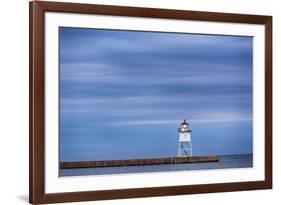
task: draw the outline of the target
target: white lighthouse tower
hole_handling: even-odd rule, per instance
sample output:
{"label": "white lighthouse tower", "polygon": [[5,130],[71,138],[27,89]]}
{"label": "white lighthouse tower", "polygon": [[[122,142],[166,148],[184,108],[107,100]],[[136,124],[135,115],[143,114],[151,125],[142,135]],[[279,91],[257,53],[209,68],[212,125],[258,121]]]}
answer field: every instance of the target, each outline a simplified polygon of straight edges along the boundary
{"label": "white lighthouse tower", "polygon": [[189,127],[189,123],[184,119],[185,120],[181,123],[181,127],[179,129],[178,127],[179,137],[179,145],[178,156],[181,157],[187,157],[192,156],[192,152],[191,135],[191,129]]}

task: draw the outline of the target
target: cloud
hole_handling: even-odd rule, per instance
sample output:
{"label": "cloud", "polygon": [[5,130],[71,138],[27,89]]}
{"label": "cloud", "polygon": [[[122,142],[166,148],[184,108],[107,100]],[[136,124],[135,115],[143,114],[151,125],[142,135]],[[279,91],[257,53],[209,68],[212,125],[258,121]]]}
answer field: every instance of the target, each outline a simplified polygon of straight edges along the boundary
{"label": "cloud", "polygon": [[[250,85],[252,81],[251,75],[241,75],[241,72],[234,72],[238,66],[234,66],[217,64],[214,65],[210,64],[205,64],[199,63],[199,65],[193,64],[194,65],[189,65],[190,69],[176,71],[175,69],[171,70],[163,69],[152,67],[149,72],[139,72],[139,70],[123,72],[129,68],[124,67],[121,72],[118,66],[96,63],[88,63],[86,64],[78,64],[62,65],[61,70],[61,79],[62,81],[82,83],[89,83],[92,85],[102,83],[107,83],[108,85],[115,84],[121,85],[130,83],[134,86],[139,85],[160,85],[175,84],[175,85],[184,83],[187,85],[229,85],[233,84],[246,85]],[[250,70],[245,67],[245,71]],[[222,72],[223,69],[228,72]],[[198,69],[198,73],[194,71]]]}
{"label": "cloud", "polygon": [[[121,121],[111,122],[110,124],[114,126],[135,126],[142,125],[140,126],[147,125],[179,125],[181,121],[179,120],[163,120],[157,119],[159,120],[147,120],[129,121]],[[209,119],[198,119],[190,120],[190,123],[202,124],[203,123],[215,123],[234,122],[251,122],[252,120],[252,118],[211,118]]]}
{"label": "cloud", "polygon": [[[247,112],[248,113],[230,112],[225,111],[227,112],[201,111],[202,112],[198,111],[194,112],[190,112],[187,119],[191,125],[193,123],[199,124],[203,123],[234,122],[252,121],[252,117],[251,113]],[[182,119],[159,119],[141,120],[137,120],[131,119],[133,120],[129,120],[121,121],[123,120],[114,121],[110,121],[109,124],[116,126],[125,126],[146,125],[178,125],[180,124]]]}
{"label": "cloud", "polygon": [[[187,49],[193,52],[203,48],[206,49],[210,48],[213,49],[213,54],[218,49],[227,51],[223,54],[230,53],[234,53],[238,50],[251,48],[251,41],[252,37],[239,37],[229,36],[225,38],[215,35],[198,35],[188,34],[190,35],[175,33],[162,33],[160,36],[158,32],[140,32],[124,31],[102,30],[88,29],[67,28],[61,29],[60,33],[62,37],[61,46],[63,56],[77,56],[79,59],[82,56],[91,56],[95,55],[102,56],[105,52],[109,53],[118,52],[134,53],[144,53],[142,52],[150,53],[163,51],[167,48],[176,52]],[[73,35],[76,31],[77,35]]]}
{"label": "cloud", "polygon": [[181,121],[177,120],[140,120],[136,121],[118,121],[112,122],[109,124],[116,126],[127,126],[144,125],[160,125],[173,124],[177,124]]}
{"label": "cloud", "polygon": [[[125,96],[118,96],[96,97],[74,98],[62,98],[60,102],[63,105],[68,106],[74,105],[78,106],[85,107],[85,105],[93,106],[93,107],[97,104],[110,103],[114,104],[135,103],[145,103],[149,104],[153,103],[176,102],[193,103],[200,102],[209,103],[213,102],[214,103],[223,102],[227,103],[228,102],[237,102],[235,101],[244,102],[248,102],[252,100],[252,95],[247,93],[235,94],[231,93],[225,94],[218,94],[210,96],[208,95],[206,96],[194,93],[185,95],[186,98],[183,98],[183,95],[173,94],[169,96],[161,95],[152,95],[130,96],[131,95]],[[86,107],[87,110],[90,107]]]}

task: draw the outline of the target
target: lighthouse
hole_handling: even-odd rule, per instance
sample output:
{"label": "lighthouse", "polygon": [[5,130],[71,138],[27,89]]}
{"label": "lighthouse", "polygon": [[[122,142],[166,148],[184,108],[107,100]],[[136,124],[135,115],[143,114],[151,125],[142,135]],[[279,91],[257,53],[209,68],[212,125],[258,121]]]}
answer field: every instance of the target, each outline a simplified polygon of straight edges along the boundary
{"label": "lighthouse", "polygon": [[189,124],[184,118],[184,120],[181,124],[180,128],[178,128],[179,136],[179,145],[178,156],[181,157],[188,157],[192,156],[192,152],[191,135],[191,129],[189,128]]}

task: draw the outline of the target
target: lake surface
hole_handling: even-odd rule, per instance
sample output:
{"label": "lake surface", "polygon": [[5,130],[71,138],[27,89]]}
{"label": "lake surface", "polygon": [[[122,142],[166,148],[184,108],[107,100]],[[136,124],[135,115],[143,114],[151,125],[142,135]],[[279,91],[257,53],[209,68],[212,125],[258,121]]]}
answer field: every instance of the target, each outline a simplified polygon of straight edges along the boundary
{"label": "lake surface", "polygon": [[199,170],[214,169],[237,168],[242,168],[253,167],[253,154],[244,154],[242,155],[226,155],[220,156],[220,161],[218,162],[203,163],[181,164],[172,164],[156,165],[136,166],[114,167],[91,168],[73,169],[60,169],[59,174],[60,177],[67,176],[73,176],[94,175],[115,174],[134,173],[157,172],[177,171],[190,170]]}

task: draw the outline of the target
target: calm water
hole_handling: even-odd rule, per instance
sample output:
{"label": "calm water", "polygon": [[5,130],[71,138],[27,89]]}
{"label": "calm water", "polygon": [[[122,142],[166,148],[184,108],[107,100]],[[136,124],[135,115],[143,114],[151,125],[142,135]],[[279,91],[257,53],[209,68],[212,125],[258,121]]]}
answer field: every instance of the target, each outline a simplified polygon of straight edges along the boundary
{"label": "calm water", "polygon": [[157,165],[137,166],[117,167],[95,168],[72,169],[68,169],[60,170],[59,175],[62,176],[71,176],[94,175],[113,174],[134,173],[157,172],[175,171],[186,170],[196,170],[213,169],[236,168],[244,168],[253,166],[253,158],[252,154],[244,154],[242,155],[228,155],[220,156],[220,161],[218,162],[205,163],[183,164],[173,164]]}

